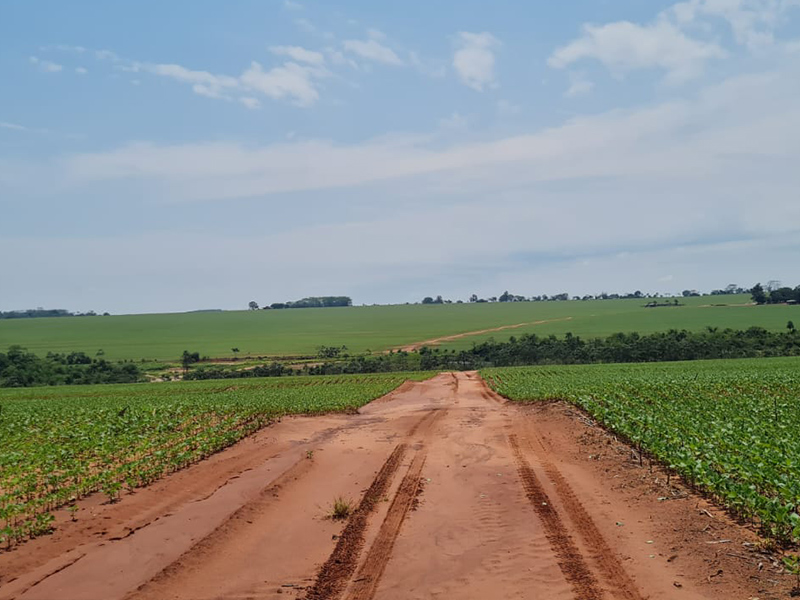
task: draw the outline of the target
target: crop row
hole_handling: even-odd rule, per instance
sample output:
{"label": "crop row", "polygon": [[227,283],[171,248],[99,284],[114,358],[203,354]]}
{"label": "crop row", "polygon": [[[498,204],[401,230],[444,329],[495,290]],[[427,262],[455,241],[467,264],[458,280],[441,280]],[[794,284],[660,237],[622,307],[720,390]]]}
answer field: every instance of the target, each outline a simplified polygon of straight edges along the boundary
{"label": "crop row", "polygon": [[430,373],[393,373],[367,376],[293,377],[226,382],[199,382],[92,386],[5,390],[0,395],[0,544],[8,545],[50,530],[53,519],[52,511],[100,490],[113,502],[122,490],[149,484],[165,474],[190,465],[226,447],[284,415],[353,410],[385,394],[407,380],[428,378]]}
{"label": "crop row", "polygon": [[601,365],[488,369],[481,373],[492,388],[509,399],[520,401],[563,399],[580,406],[608,428],[622,435],[679,474],[691,484],[713,495],[736,514],[759,524],[764,533],[783,543],[800,541],[800,364],[797,359],[759,359],[632,365]]}

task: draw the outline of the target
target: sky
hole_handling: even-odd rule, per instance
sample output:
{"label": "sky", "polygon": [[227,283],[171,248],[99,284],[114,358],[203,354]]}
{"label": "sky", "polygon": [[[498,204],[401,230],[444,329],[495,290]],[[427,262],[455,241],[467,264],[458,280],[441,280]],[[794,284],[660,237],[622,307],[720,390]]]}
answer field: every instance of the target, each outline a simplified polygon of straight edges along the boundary
{"label": "sky", "polygon": [[800,0],[648,0],[492,1],[243,0],[176,2],[145,0],[134,2],[2,0],[0,12],[0,311],[38,307],[129,313],[238,308],[317,295],[350,295],[356,304],[415,302],[428,295],[465,300],[471,295],[642,292],[670,293],[778,280],[800,285]]}

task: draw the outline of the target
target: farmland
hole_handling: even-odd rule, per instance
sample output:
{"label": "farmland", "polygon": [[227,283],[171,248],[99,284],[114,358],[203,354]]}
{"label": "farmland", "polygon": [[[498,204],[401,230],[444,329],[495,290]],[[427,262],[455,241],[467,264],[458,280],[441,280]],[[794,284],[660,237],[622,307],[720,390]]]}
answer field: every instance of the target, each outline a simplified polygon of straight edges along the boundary
{"label": "farmland", "polygon": [[375,398],[384,395],[408,379],[423,380],[431,375],[423,373],[401,374],[252,380],[231,385],[223,383],[196,382],[15,390],[5,390],[0,395],[0,546],[50,530],[53,509],[98,491],[115,501],[123,489],[131,489],[151,483],[165,474],[201,460],[286,414],[315,414],[332,411],[352,411]]}
{"label": "farmland", "polygon": [[438,305],[410,305],[282,310],[26,319],[0,321],[0,349],[16,343],[35,353],[83,351],[91,357],[101,353],[108,360],[142,360],[177,361],[184,350],[196,351],[208,357],[234,357],[233,348],[238,348],[240,357],[314,356],[319,346],[347,346],[350,353],[377,352],[440,338],[511,326],[516,327],[440,341],[440,345],[449,348],[465,348],[491,337],[500,340],[523,333],[558,334],[569,332],[585,337],[605,336],[618,332],[648,333],[672,328],[701,330],[707,326],[740,329],[757,326],[777,331],[784,329],[788,320],[799,321],[800,308],[793,306],[748,306],[749,296],[716,296],[680,299],[686,306],[645,309],[643,300],[620,300]]}
{"label": "farmland", "polygon": [[637,365],[598,365],[489,369],[481,373],[493,389],[512,400],[524,402],[553,399],[563,399],[575,403],[603,424],[681,475],[691,484],[710,493],[739,516],[757,522],[765,533],[782,542],[800,541],[800,517],[797,512],[800,495],[800,397],[800,359],[768,359]]}

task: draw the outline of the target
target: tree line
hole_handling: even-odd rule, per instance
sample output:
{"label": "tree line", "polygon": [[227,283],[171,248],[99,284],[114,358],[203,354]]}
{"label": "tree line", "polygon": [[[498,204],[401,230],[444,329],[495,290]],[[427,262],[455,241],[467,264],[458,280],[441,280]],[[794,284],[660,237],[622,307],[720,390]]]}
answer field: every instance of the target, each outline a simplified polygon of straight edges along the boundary
{"label": "tree line", "polygon": [[[276,309],[313,308],[346,307],[352,305],[352,299],[347,296],[324,296],[322,297],[308,297],[300,300],[287,302],[278,302],[262,306],[261,310]],[[259,310],[258,302],[250,301],[248,305],[250,310]]]}
{"label": "tree line", "polygon": [[323,361],[298,369],[275,363],[248,370],[232,371],[218,367],[200,368],[188,374],[187,379],[209,379],[270,376],[346,374],[430,370],[473,370],[487,367],[568,364],[657,362],[713,359],[800,356],[800,336],[790,320],[785,332],[773,332],[760,327],[739,330],[708,327],[702,331],[672,330],[652,334],[618,333],[606,337],[585,339],[567,332],[564,336],[527,334],[501,342],[490,340],[461,351],[424,347],[414,352],[399,351],[377,355],[348,356],[344,359]]}
{"label": "tree line", "polygon": [[143,379],[140,369],[133,363],[120,364],[90,357],[83,352],[59,353],[49,353],[43,358],[27,351],[20,346],[12,346],[4,353],[0,352],[0,387],[23,387],[53,385],[71,385],[113,383],[135,383]]}
{"label": "tree line", "polygon": [[[626,293],[612,293],[602,292],[597,294],[571,295],[565,292],[551,295],[546,294],[527,296],[511,293],[507,290],[498,296],[492,296],[483,299],[476,294],[470,296],[468,302],[473,303],[542,302],[565,301],[571,300],[576,301],[635,299],[659,299],[667,297],[671,298],[674,296],[667,296],[657,293],[645,293],[640,290]],[[735,284],[730,284],[724,288],[710,291],[710,295],[744,294],[750,291]],[[422,299],[421,304],[463,304],[462,300],[452,301],[439,295],[435,297],[429,296]],[[695,290],[686,289],[681,292],[680,297],[698,297],[704,294]]]}
{"label": "tree line", "polygon": [[[49,309],[37,308],[35,309],[19,310],[0,312],[0,319],[23,319],[53,317],[74,317],[97,316],[97,313],[90,311],[83,313],[77,312],[71,312],[64,309]],[[104,316],[108,316],[109,313],[104,313]]]}

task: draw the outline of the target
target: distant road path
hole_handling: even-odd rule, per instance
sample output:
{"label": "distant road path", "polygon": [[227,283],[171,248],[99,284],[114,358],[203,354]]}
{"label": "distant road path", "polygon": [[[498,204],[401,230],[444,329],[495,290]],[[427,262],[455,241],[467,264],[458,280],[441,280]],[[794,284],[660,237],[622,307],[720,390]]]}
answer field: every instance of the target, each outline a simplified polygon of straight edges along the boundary
{"label": "distant road path", "polygon": [[471,336],[474,336],[506,330],[518,328],[572,320],[573,317],[568,317],[530,322],[501,326],[493,328],[467,332],[431,339],[402,346],[397,349],[409,352],[415,351],[425,346],[432,346],[451,341]]}

